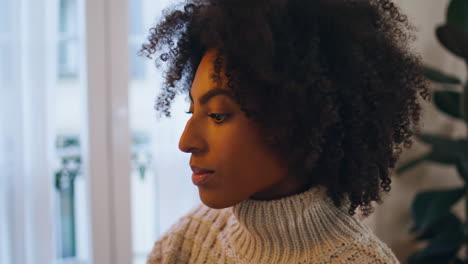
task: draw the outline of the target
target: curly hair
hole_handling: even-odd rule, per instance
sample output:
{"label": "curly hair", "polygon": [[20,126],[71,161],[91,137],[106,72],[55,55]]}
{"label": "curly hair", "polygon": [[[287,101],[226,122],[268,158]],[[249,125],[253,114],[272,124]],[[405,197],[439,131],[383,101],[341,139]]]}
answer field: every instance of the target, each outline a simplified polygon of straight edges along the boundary
{"label": "curly hair", "polygon": [[155,109],[169,117],[171,102],[178,93],[188,93],[198,65],[205,52],[212,47],[218,48],[213,77],[217,81],[223,73],[228,81],[227,85],[234,93],[242,111],[260,125],[266,142],[283,155],[291,171],[308,180],[309,184],[325,186],[329,196],[338,207],[345,200],[349,201],[348,214],[353,215],[358,207],[366,217],[373,212],[372,202],[382,203],[382,192],[389,192],[391,187],[390,173],[403,149],[411,146],[413,133],[419,131],[420,112],[419,96],[430,101],[430,93],[421,66],[420,58],[412,53],[409,45],[414,38],[413,29],[407,18],[391,0],[190,0],[165,10],[163,17],[150,31],[147,43],[143,44],[139,54],[151,58],[155,54],[157,67],[166,64],[164,85],[155,102]]}

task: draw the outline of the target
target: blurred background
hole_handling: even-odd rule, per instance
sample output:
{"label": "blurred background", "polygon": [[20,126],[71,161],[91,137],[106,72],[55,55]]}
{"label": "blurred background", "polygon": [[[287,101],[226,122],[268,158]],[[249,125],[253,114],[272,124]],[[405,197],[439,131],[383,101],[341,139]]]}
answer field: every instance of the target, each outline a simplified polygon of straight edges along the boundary
{"label": "blurred background", "polygon": [[[162,72],[156,69],[153,61],[136,54],[147,36],[149,28],[161,17],[163,8],[178,2],[171,0],[0,0],[0,264],[66,263],[81,264],[142,264],[155,241],[180,217],[199,201],[197,188],[190,181],[191,171],[188,165],[190,155],[179,151],[177,143],[189,116],[184,113],[189,107],[183,96],[176,99],[171,119],[157,117],[152,105],[162,82]],[[401,261],[405,262],[428,245],[429,241],[416,241],[416,235],[409,230],[419,221],[412,211],[413,200],[422,191],[464,186],[456,166],[431,162],[423,162],[394,176],[391,193],[366,222],[384,242],[389,245]],[[466,69],[463,59],[447,50],[436,38],[435,27],[445,23],[449,0],[396,1],[418,31],[412,50],[420,54],[425,64],[459,78],[451,83],[437,72],[438,83],[431,83],[434,90],[450,89],[458,93],[466,79]],[[433,103],[424,103],[423,132],[454,138],[466,137],[466,124],[436,109]],[[404,152],[399,164],[404,164],[431,151],[431,145],[418,140],[411,150]],[[465,204],[463,199],[452,199],[455,204],[441,203],[461,219],[465,219]],[[449,252],[463,256],[460,243]]]}

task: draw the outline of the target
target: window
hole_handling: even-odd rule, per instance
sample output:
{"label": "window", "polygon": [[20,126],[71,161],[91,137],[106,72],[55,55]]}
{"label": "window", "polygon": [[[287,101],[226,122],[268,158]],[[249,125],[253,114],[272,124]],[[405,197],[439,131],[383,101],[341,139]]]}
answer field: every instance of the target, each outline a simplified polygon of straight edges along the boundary
{"label": "window", "polygon": [[79,67],[79,59],[78,61],[79,50],[78,19],[77,0],[59,0],[59,9],[58,38],[58,64],[57,62],[58,70],[58,74],[59,78],[77,78]]}
{"label": "window", "polygon": [[143,80],[146,76],[145,62],[144,58],[138,56],[137,53],[139,51],[142,41],[140,40],[144,39],[145,35],[143,24],[142,11],[143,11],[142,0],[130,0],[129,3],[129,34],[130,32],[129,41],[129,47],[130,69],[131,78],[137,80]]}

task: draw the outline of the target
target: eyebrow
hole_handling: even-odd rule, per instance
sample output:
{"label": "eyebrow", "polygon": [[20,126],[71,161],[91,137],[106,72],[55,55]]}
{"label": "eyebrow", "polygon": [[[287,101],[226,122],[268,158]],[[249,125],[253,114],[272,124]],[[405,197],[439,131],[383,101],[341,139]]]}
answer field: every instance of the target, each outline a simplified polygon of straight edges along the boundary
{"label": "eyebrow", "polygon": [[[234,98],[233,94],[229,91],[224,89],[217,88],[215,89],[210,90],[200,97],[199,101],[200,105],[204,105],[211,99],[216,96],[220,95],[224,95],[232,99],[234,99]],[[190,90],[189,92],[189,96],[192,103],[193,103],[193,99]]]}

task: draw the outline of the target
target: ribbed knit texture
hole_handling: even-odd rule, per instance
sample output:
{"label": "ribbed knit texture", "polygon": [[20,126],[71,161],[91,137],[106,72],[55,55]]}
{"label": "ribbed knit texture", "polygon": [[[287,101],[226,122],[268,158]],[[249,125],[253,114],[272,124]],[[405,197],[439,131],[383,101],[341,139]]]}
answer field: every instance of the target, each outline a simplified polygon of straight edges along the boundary
{"label": "ribbed knit texture", "polygon": [[232,207],[223,209],[212,209],[200,204],[179,220],[161,239],[156,242],[152,251],[148,257],[148,264],[162,263],[166,264],[181,263],[227,263],[266,264],[301,263],[366,264],[399,263],[390,249],[374,235],[370,229],[358,220],[347,213],[346,205],[341,208],[335,207],[330,198],[326,197],[324,188],[314,187],[302,193],[271,201],[262,201],[247,199]]}

